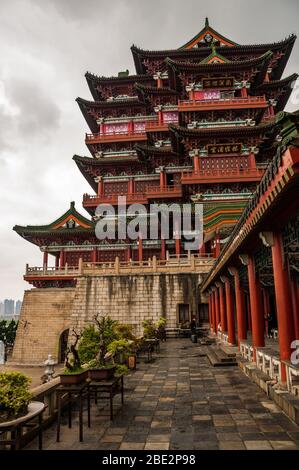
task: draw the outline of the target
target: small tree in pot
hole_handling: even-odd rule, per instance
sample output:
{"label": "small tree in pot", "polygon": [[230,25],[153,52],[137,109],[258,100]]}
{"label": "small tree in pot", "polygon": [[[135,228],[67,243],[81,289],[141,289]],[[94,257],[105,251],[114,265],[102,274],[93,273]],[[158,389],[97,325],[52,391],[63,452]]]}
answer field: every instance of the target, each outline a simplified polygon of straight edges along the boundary
{"label": "small tree in pot", "polygon": [[102,316],[99,314],[94,317],[95,325],[88,325],[83,331],[82,338],[79,345],[78,351],[81,358],[86,361],[89,372],[89,377],[93,380],[97,380],[111,378],[114,374],[116,367],[113,360],[112,355],[108,353],[108,345],[117,338],[116,328],[117,322],[108,316]]}
{"label": "small tree in pot", "polygon": [[31,382],[30,378],[21,373],[16,371],[4,372],[0,373],[0,422],[3,422],[13,420],[26,414],[28,409],[28,405],[32,398],[32,394],[29,390],[29,386]]}
{"label": "small tree in pot", "polygon": [[64,373],[60,374],[61,384],[76,384],[81,382],[87,378],[87,374],[85,369],[82,366],[78,350],[78,344],[82,335],[73,328],[72,333],[73,340],[67,349],[66,354],[65,366]]}

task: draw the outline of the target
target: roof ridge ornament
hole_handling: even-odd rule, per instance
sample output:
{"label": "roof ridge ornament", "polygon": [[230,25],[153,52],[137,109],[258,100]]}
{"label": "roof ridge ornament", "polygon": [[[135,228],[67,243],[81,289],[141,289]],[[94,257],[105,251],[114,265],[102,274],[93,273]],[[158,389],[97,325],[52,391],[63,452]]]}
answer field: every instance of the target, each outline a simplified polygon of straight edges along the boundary
{"label": "roof ridge ornament", "polygon": [[205,19],[205,27],[209,27],[209,20],[207,16]]}

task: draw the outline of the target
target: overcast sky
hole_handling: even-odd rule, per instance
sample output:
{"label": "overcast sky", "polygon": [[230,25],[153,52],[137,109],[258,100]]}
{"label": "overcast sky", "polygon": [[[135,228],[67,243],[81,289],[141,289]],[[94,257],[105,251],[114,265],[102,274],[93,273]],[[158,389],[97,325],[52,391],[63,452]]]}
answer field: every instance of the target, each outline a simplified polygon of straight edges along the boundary
{"label": "overcast sky", "polygon": [[[23,290],[31,287],[22,280],[26,261],[31,265],[42,266],[42,255],[38,248],[19,237],[12,229],[13,225],[42,224],[51,222],[67,209],[71,200],[75,200],[77,209],[87,216],[81,205],[82,193],[93,192],[71,159],[74,154],[89,155],[84,143],[84,133],[88,129],[75,101],[76,96],[91,99],[84,75],[86,71],[101,75],[110,76],[128,68],[132,74],[134,70],[130,47],[133,43],[145,49],[162,49],[179,47],[196,34],[204,25],[204,20],[207,15],[213,28],[239,43],[261,43],[278,41],[297,31],[299,14],[299,0],[228,0],[224,1],[186,0],[0,0],[0,167],[1,187],[0,266],[0,300],[7,297],[22,298]],[[291,56],[285,76],[299,70],[299,40]],[[294,103],[288,110],[298,108]]]}

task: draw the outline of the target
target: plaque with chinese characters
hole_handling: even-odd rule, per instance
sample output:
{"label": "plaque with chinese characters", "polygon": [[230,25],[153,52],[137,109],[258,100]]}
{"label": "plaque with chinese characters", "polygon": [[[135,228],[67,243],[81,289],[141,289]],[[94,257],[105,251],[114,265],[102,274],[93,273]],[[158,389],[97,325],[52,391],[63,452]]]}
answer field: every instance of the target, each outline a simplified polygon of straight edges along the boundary
{"label": "plaque with chinese characters", "polygon": [[203,88],[222,88],[233,87],[234,85],[234,77],[225,77],[223,78],[203,78],[202,80],[202,84]]}
{"label": "plaque with chinese characters", "polygon": [[206,146],[208,154],[226,154],[237,153],[241,153],[242,148],[242,144],[240,143],[233,143],[229,144],[210,144]]}

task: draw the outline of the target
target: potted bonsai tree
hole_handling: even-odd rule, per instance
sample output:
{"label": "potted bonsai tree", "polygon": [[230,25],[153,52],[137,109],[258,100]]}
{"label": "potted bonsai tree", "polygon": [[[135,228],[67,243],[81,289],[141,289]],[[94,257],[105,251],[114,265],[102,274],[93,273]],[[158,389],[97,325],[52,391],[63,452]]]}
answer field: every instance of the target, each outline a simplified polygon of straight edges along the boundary
{"label": "potted bonsai tree", "polygon": [[83,331],[82,338],[78,347],[79,356],[86,364],[88,368],[88,375],[91,380],[98,380],[113,378],[116,368],[112,354],[108,352],[108,345],[117,338],[116,328],[117,322],[108,316],[100,316],[99,314],[94,317],[95,325],[88,325]]}
{"label": "potted bonsai tree", "polygon": [[5,372],[0,373],[0,421],[1,423],[14,420],[27,414],[28,410],[28,406],[32,398],[32,394],[29,390],[29,386],[31,382],[31,379],[22,373],[15,371]]}
{"label": "potted bonsai tree", "polygon": [[67,349],[66,354],[65,367],[63,372],[60,376],[61,383],[67,385],[76,384],[80,383],[86,379],[88,374],[86,370],[82,366],[79,354],[77,349],[78,343],[81,337],[81,334],[77,332],[73,329],[72,334],[74,340]]}

